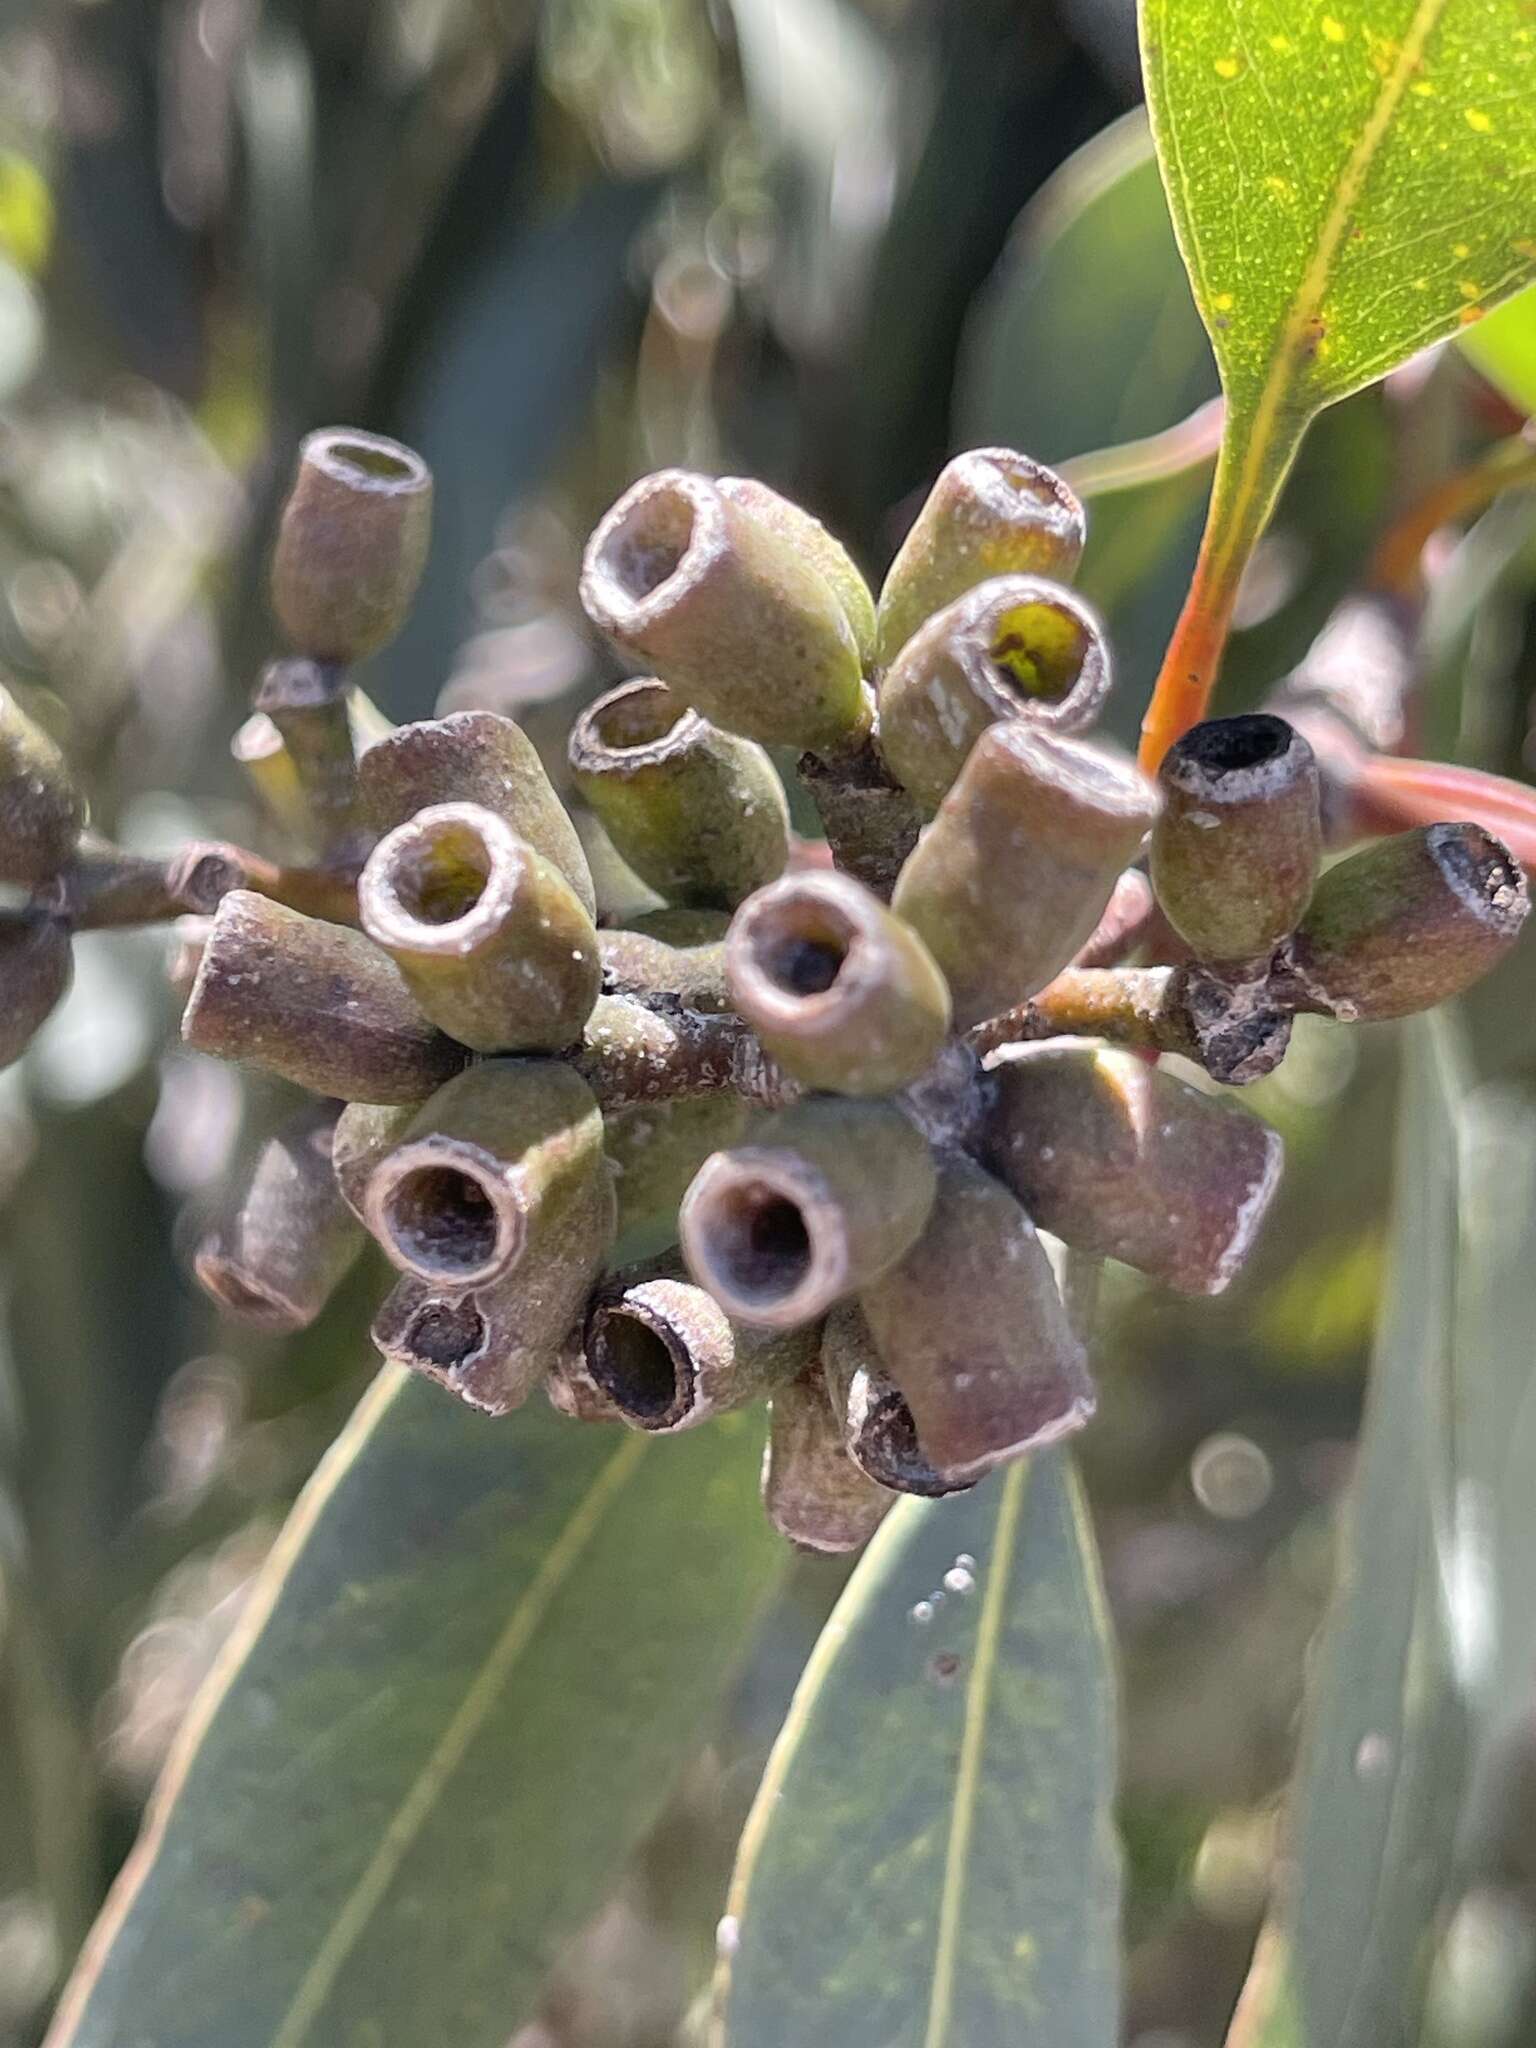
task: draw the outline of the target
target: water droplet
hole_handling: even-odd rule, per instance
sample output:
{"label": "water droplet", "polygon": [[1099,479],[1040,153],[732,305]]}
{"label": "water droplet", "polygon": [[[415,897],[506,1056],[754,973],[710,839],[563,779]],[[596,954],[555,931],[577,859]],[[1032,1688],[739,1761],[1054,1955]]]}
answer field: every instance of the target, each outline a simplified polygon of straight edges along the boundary
{"label": "water droplet", "polygon": [[739,1948],[740,1940],[740,1928],[738,1916],[726,1915],[719,1920],[716,1931],[716,1953],[725,1959],[734,1956]]}
{"label": "water droplet", "polygon": [[1229,1431],[1208,1436],[1196,1449],[1190,1463],[1190,1484],[1197,1499],[1209,1514],[1223,1520],[1240,1521],[1258,1512],[1269,1500],[1273,1486],[1272,1465],[1262,1449],[1246,1437]]}
{"label": "water droplet", "polygon": [[961,1596],[969,1595],[975,1589],[975,1580],[969,1571],[957,1565],[945,1573],[944,1586],[948,1591]]}
{"label": "water droplet", "polygon": [[977,1559],[969,1553],[960,1553],[954,1561],[956,1567],[970,1572],[974,1574],[977,1569]]}
{"label": "water droplet", "polygon": [[925,1626],[933,1622],[935,1611],[933,1603],[928,1600],[919,1600],[910,1610],[909,1619],[914,1625]]}

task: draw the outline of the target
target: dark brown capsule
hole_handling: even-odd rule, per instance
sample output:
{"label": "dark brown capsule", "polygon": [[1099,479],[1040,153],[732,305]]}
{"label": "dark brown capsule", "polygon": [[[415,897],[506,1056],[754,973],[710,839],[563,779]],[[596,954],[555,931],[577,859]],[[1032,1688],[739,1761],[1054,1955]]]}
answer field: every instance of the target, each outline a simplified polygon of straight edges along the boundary
{"label": "dark brown capsule", "polygon": [[296,477],[282,514],[272,571],[272,600],[280,624],[295,650],[323,661],[358,662],[378,651],[398,633],[413,600],[426,559],[431,527],[432,478],[421,456],[394,440],[348,428],[328,428],[310,434],[302,444]]}
{"label": "dark brown capsule", "polygon": [[778,1391],[771,1404],[769,1441],[763,1469],[762,1488],[765,1510],[774,1528],[799,1548],[814,1552],[841,1553],[861,1549],[899,1496],[876,1484],[850,1459],[818,1365]]}
{"label": "dark brown capsule", "polygon": [[884,1366],[862,1308],[855,1302],[844,1302],[831,1311],[822,1332],[821,1360],[827,1392],[850,1458],[868,1478],[891,1491],[937,1498],[967,1488],[971,1482],[944,1479],[921,1449],[911,1408]]}

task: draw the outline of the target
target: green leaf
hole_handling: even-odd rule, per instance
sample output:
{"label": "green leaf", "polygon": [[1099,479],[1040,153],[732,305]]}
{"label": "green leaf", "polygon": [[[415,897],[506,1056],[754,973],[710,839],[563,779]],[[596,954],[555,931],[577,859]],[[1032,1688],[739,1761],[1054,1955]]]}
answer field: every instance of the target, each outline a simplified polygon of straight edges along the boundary
{"label": "green leaf", "polygon": [[1357,1467],[1337,1564],[1337,1593],[1316,1654],[1298,1787],[1293,1799],[1291,1880],[1258,1967],[1266,1970],[1229,2048],[1281,2048],[1291,2033],[1308,2048],[1408,2048],[1416,2041],[1430,1933],[1449,1892],[1465,1764],[1465,1713],[1446,1563],[1455,1505],[1455,1326],[1458,1237],[1457,1117],[1464,1092],[1459,1053],[1445,1018],[1433,1018],[1406,1031],[1393,1234]]}
{"label": "green leaf", "polygon": [[1168,0],[1141,0],[1143,64],[1154,137],[1182,254],[1217,357],[1228,405],[1227,433],[1197,578],[1165,663],[1143,750],[1151,762],[1204,711],[1245,562],[1264,527],[1308,421],[1321,409],[1387,373],[1418,350],[1459,330],[1536,275],[1536,26],[1520,0]]}
{"label": "green leaf", "polygon": [[1536,289],[1527,289],[1514,296],[1481,320],[1463,329],[1459,337],[1462,351],[1513,405],[1530,416],[1536,416]]}
{"label": "green leaf", "polygon": [[158,1795],[151,1824],[100,1924],[50,2038],[60,2048],[261,2048],[501,2048],[528,2015],[554,1952],[600,1903],[696,1742],[785,1553],[762,1519],[754,1484],[761,1432],[736,1417],[668,1443],[563,1420],[540,1403],[497,1425],[389,1369],[375,1384],[296,1508],[229,1656],[195,1712]]}
{"label": "green leaf", "polygon": [[[718,1993],[720,2042],[734,2048],[804,2048],[813,2041],[861,2048],[1111,2048],[1117,2038],[1119,1856],[1111,1816],[1115,1782],[1114,1691],[1108,1633],[1084,1505],[1065,1454],[1048,1452],[961,1497],[899,1504],[861,1562],[808,1665],[747,1824],[732,1888]],[[943,1591],[947,1573],[966,1571],[975,1559],[974,1591]]]}
{"label": "green leaf", "polygon": [[956,435],[959,446],[1005,443],[1051,463],[1159,434],[1181,421],[1218,390],[1215,364],[1181,263],[1144,113],[1137,111],[1119,120],[1073,154],[1026,208],[968,325],[956,389]]}

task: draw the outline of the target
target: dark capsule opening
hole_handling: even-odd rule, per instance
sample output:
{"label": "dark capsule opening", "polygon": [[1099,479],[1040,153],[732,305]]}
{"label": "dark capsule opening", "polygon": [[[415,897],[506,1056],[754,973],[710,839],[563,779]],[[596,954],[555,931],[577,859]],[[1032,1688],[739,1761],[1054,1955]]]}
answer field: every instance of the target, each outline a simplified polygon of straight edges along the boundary
{"label": "dark capsule opening", "polygon": [[1216,778],[1261,768],[1286,756],[1298,736],[1286,721],[1268,714],[1246,714],[1203,722],[1185,734],[1172,751],[1175,756],[1201,770],[1209,777]]}
{"label": "dark capsule opening", "polygon": [[800,1207],[778,1189],[762,1182],[748,1181],[731,1186],[717,1200],[714,1217],[713,1259],[719,1276],[741,1301],[770,1305],[793,1295],[809,1275],[812,1257],[810,1236]]}
{"label": "dark capsule opening", "polygon": [[366,488],[381,485],[414,488],[426,480],[425,465],[410,450],[382,438],[359,436],[325,437],[312,452],[326,469],[341,482]]}
{"label": "dark capsule opening", "polygon": [[1003,690],[1033,701],[1058,702],[1068,696],[1081,675],[1089,644],[1089,632],[1083,620],[1065,606],[1038,600],[1012,606],[993,619],[987,653]]}
{"label": "dark capsule opening", "polygon": [[855,935],[851,924],[820,903],[791,903],[779,906],[772,922],[765,920],[757,950],[761,970],[780,992],[804,1000],[824,993],[835,984],[850,954]]}
{"label": "dark capsule opening", "polygon": [[607,568],[620,590],[636,603],[650,597],[677,572],[693,539],[694,509],[685,491],[663,486],[651,488],[638,498],[608,536],[604,551]]}
{"label": "dark capsule opening", "polygon": [[667,737],[687,714],[687,709],[661,681],[648,681],[621,687],[589,711],[590,729],[600,745],[611,752],[648,750]]}
{"label": "dark capsule opening", "polygon": [[652,1427],[675,1421],[687,1412],[692,1392],[692,1372],[685,1352],[665,1328],[621,1306],[608,1306],[594,1317],[589,1364],[594,1380],[632,1422]]}
{"label": "dark capsule opening", "polygon": [[418,829],[400,849],[390,878],[394,894],[403,911],[417,922],[439,927],[466,916],[479,902],[491,875],[492,858],[480,835],[464,822]]}
{"label": "dark capsule opening", "polygon": [[486,1341],[487,1329],[484,1317],[470,1299],[458,1301],[431,1301],[419,1308],[408,1325],[404,1342],[410,1355],[424,1365],[446,1372],[458,1370],[480,1353]]}
{"label": "dark capsule opening", "polygon": [[916,1425],[907,1401],[893,1388],[872,1401],[858,1440],[859,1462],[870,1477],[893,1490],[925,1497],[938,1497],[963,1489],[943,1480],[920,1449]]}
{"label": "dark capsule opening", "polygon": [[476,1178],[450,1166],[424,1166],[405,1172],[389,1191],[385,1203],[385,1222],[397,1250],[417,1268],[447,1276],[480,1273],[495,1256],[499,1235],[499,1213]]}
{"label": "dark capsule opening", "polygon": [[1430,853],[1453,891],[1493,925],[1511,931],[1519,930],[1528,911],[1528,892],[1522,869],[1504,844],[1480,826],[1470,823],[1440,824],[1429,828],[1427,836]]}

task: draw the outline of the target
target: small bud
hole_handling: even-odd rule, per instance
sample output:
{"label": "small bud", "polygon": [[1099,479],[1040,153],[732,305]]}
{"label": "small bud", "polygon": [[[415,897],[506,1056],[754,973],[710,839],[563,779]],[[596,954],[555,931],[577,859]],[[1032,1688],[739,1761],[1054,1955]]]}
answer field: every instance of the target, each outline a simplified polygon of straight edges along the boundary
{"label": "small bud", "polygon": [[618,1207],[619,1234],[660,1218],[673,1219],[690,1183],[711,1153],[741,1142],[747,1122],[747,1107],[736,1092],[724,1088],[716,1093],[641,1104],[608,1112],[604,1120],[604,1144]]}
{"label": "small bud", "polygon": [[576,829],[552,786],[533,742],[512,720],[487,711],[463,711],[441,719],[403,725],[367,749],[358,762],[360,797],[367,820],[379,836],[392,831],[423,809],[445,803],[471,803],[500,815],[516,834],[563,873],[590,917],[597,906],[591,873]]}
{"label": "small bud", "polygon": [[65,863],[86,820],[87,808],[70,775],[62,753],[52,739],[28,716],[10,692],[0,686],[0,881],[30,883],[45,881]]}
{"label": "small bud", "polygon": [[183,1039],[196,1050],[258,1065],[318,1094],[343,1100],[385,1104],[421,1101],[466,1062],[466,1053],[425,1018],[394,963],[361,933],[305,916],[251,892],[234,890],[221,901],[200,962],[183,1021]]}
{"label": "small bud", "polygon": [[335,1103],[307,1104],[273,1133],[260,1139],[245,1162],[226,1214],[205,1234],[194,1255],[194,1271],[203,1290],[235,1317],[276,1331],[306,1329],[318,1316],[362,1250],[365,1235],[341,1198],[332,1164],[332,1142],[337,1120]]}
{"label": "small bud", "polygon": [[304,657],[291,657],[268,664],[254,697],[255,713],[266,716],[277,730],[298,782],[309,836],[332,860],[356,862],[372,843],[361,818],[357,764],[343,668]]}
{"label": "small bud", "polygon": [[932,813],[954,782],[979,735],[999,721],[1015,721],[1056,734],[1081,732],[1094,722],[1111,685],[1110,657],[1101,626],[1087,605],[1067,589],[1036,578],[1013,576],[992,580],[968,592],[919,628],[884,674],[879,689],[879,747],[893,774],[925,811]]}
{"label": "small bud", "polygon": [[905,864],[892,905],[923,937],[949,982],[957,1027],[963,1029],[1035,994],[1066,966],[1096,927],[1123,868],[1158,815],[1157,788],[1136,769],[1100,748],[1014,724],[992,726],[976,744],[962,773]]}
{"label": "small bud", "polygon": [[879,601],[879,659],[888,666],[923,623],[967,591],[990,578],[1019,573],[1069,582],[1081,558],[1085,536],[1084,512],[1073,492],[1055,472],[1010,449],[978,449],[957,456],[942,471],[889,570]]}
{"label": "small bud", "polygon": [[910,1406],[921,1451],[945,1480],[969,1483],[1000,1464],[1073,1433],[1092,1417],[1095,1403],[1081,1344],[1072,1332],[1048,1259],[1030,1220],[1010,1191],[958,1152],[941,1159],[935,1202],[922,1235],[902,1259],[859,1296],[885,1368]]}
{"label": "small bud", "polygon": [[890,1104],[818,1098],[780,1113],[759,1126],[750,1144],[714,1154],[700,1170],[682,1204],[679,1221],[682,1246],[690,1271],[732,1317],[759,1327],[785,1329],[820,1318],[839,1299],[870,1283],[908,1249],[920,1232],[933,1198],[934,1170],[926,1141],[901,1112]]}
{"label": "small bud", "polygon": [[579,717],[570,733],[569,754],[577,789],[600,819],[618,852],[639,877],[672,903],[730,908],[782,872],[788,855],[789,815],[782,786],[769,755],[757,744],[717,730],[656,679],[637,679],[604,694]]}
{"label": "small bud", "polygon": [[809,1087],[854,1096],[890,1093],[917,1079],[934,1061],[949,1031],[950,1005],[944,978],[917,934],[851,877],[827,870],[787,876],[759,891],[738,910],[726,943],[726,969],[735,1006],[786,1070]]}
{"label": "small bud", "polygon": [[779,535],[816,568],[835,596],[853,635],[862,667],[867,671],[874,662],[876,637],[876,604],[868,584],[841,543],[810,513],[753,478],[721,478],[716,485],[722,495]]}
{"label": "small bud", "polygon": [[585,1354],[592,1377],[632,1427],[655,1433],[674,1433],[765,1397],[815,1362],[819,1345],[817,1328],[768,1332],[732,1322],[709,1294],[688,1280],[675,1253],[612,1274],[598,1288],[589,1307],[585,1327]]}
{"label": "small bud", "polygon": [[23,1055],[34,1036],[66,993],[72,977],[72,951],[69,929],[60,919],[26,908],[0,913],[0,1068],[8,1067]]}
{"label": "small bud", "polygon": [[986,1162],[1040,1225],[1078,1250],[1118,1259],[1181,1293],[1213,1295],[1227,1287],[1245,1260],[1279,1182],[1283,1150],[1277,1133],[1249,1112],[1147,1064],[1132,1053],[1061,1039],[1007,1050],[990,1070],[995,1091]]}
{"label": "small bud", "polygon": [[1332,866],[1320,880],[1307,912],[1285,952],[1282,973],[1298,992],[1299,1006],[1349,1021],[1375,1021],[1419,1012],[1465,990],[1497,964],[1515,945],[1530,908],[1526,881],[1518,864],[1500,841],[1475,824],[1449,823],[1423,827],[1370,845]]}
{"label": "small bud", "polygon": [[363,929],[394,958],[425,1013],[460,1043],[482,1052],[560,1049],[576,1041],[602,987],[596,928],[563,875],[495,814],[471,803],[430,806],[387,835],[370,856],[358,883],[358,910]]}
{"label": "small bud", "polygon": [[598,935],[604,990],[610,994],[642,997],[671,996],[688,1009],[717,1014],[731,1007],[726,981],[723,935],[728,920],[720,916],[717,934],[700,943],[676,944],[634,928],[602,931]]}
{"label": "small bud", "polygon": [[1321,852],[1320,788],[1316,762],[1305,738],[1283,720],[1266,714],[1209,720],[1192,728],[1166,753],[1158,774],[1164,807],[1152,835],[1150,861],[1153,882],[1163,913],[1200,960],[1246,962],[1266,956],[1297,923],[1311,898]]}
{"label": "small bud", "polygon": [[604,1162],[602,1116],[590,1091],[568,1065],[558,1061],[528,1059],[484,1061],[451,1080],[422,1106],[395,1145],[373,1167],[361,1205],[369,1228],[395,1265],[434,1286],[462,1289],[483,1285],[515,1271],[533,1273],[535,1287],[573,1265],[589,1269],[592,1242],[600,1233],[603,1251],[612,1235],[614,1203]]}
{"label": "small bud", "polygon": [[842,1553],[857,1550],[871,1537],[897,1497],[862,1473],[844,1449],[841,1431],[818,1366],[778,1391],[771,1404],[769,1441],[763,1469],[762,1490],[765,1509],[774,1529],[799,1548],[815,1552]]}
{"label": "small bud", "polygon": [[279,623],[295,649],[318,660],[348,663],[364,660],[396,637],[413,600],[426,559],[431,525],[432,479],[426,464],[409,448],[383,437],[341,427],[312,432],[302,444],[294,485],[283,510],[272,571],[272,600]]}
{"label": "small bud", "polygon": [[967,1489],[969,1481],[948,1481],[939,1475],[920,1447],[911,1408],[885,1369],[861,1306],[847,1301],[832,1310],[823,1329],[821,1357],[827,1392],[850,1458],[867,1477],[889,1490],[932,1498]]}
{"label": "small bud", "polygon": [[621,498],[597,527],[587,547],[581,581],[581,599],[592,621],[630,654],[652,666],[680,697],[722,728],[762,742],[829,751],[863,733],[871,716],[853,631],[824,577],[781,534],[726,497],[709,479],[670,469],[645,478]]}
{"label": "small bud", "polygon": [[364,1204],[367,1186],[375,1167],[403,1136],[416,1112],[416,1104],[380,1105],[354,1101],[346,1105],[337,1121],[331,1148],[332,1167],[340,1196],[357,1220],[367,1226]]}

